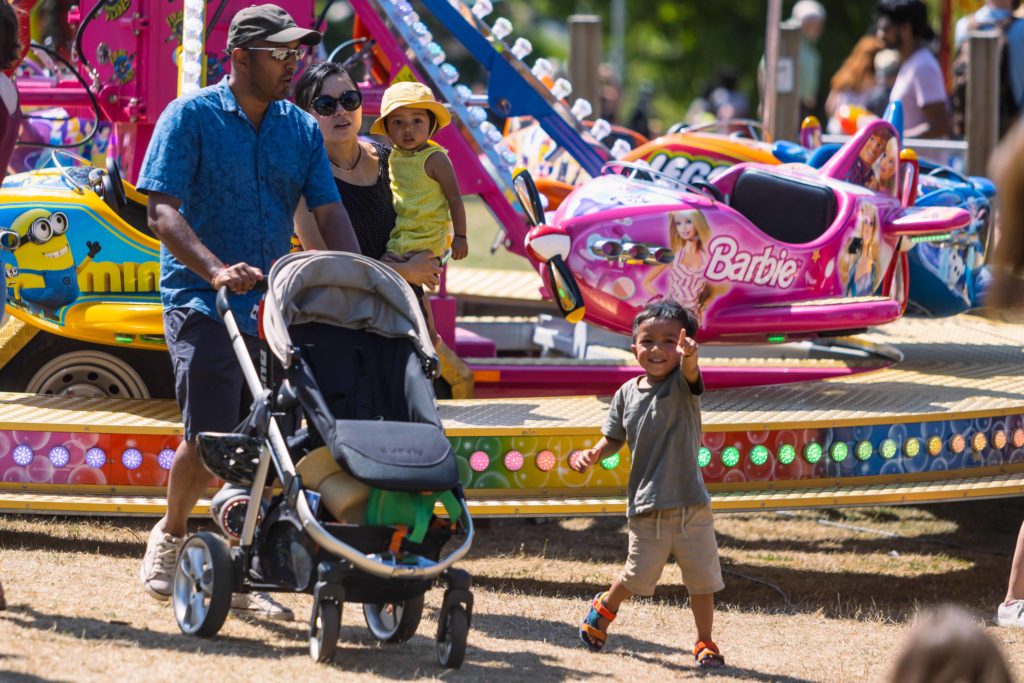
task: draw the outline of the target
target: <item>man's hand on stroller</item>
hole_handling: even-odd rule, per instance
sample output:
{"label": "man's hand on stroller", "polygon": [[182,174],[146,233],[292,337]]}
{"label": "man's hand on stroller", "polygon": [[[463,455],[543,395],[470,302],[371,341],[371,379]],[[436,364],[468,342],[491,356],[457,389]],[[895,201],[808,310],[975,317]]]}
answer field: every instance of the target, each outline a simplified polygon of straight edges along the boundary
{"label": "man's hand on stroller", "polygon": [[217,290],[226,285],[234,294],[242,294],[251,290],[264,276],[260,269],[244,263],[239,263],[231,265],[226,265],[217,271],[211,282],[213,289]]}

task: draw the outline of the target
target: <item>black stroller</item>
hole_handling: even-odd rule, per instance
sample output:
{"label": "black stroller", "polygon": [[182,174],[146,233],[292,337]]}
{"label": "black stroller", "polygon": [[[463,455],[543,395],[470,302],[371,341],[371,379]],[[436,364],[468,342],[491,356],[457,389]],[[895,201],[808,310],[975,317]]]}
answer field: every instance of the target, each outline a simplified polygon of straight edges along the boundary
{"label": "black stroller", "polygon": [[[441,427],[431,382],[438,363],[417,302],[409,286],[391,269],[363,256],[332,252],[291,253],[276,263],[269,275],[263,315],[264,335],[284,377],[275,382],[262,382],[228,306],[228,290],[218,293],[217,303],[254,400],[252,412],[234,434],[199,434],[197,447],[209,470],[233,486],[219,492],[211,508],[224,533],[238,541],[232,548],[221,535],[205,531],[188,537],[177,560],[173,589],[174,614],[182,632],[207,637],[217,634],[229,611],[232,593],[259,590],[313,593],[313,607],[309,623],[310,654],[318,662],[334,661],[344,602],[363,603],[366,624],[380,641],[402,642],[414,635],[422,613],[425,593],[438,576],[446,585],[436,638],[439,663],[456,668],[463,662],[473,606],[469,574],[451,566],[467,553],[474,530],[459,483],[455,457]],[[265,502],[263,491],[277,478],[281,491]],[[458,545],[441,558],[449,541]]]}

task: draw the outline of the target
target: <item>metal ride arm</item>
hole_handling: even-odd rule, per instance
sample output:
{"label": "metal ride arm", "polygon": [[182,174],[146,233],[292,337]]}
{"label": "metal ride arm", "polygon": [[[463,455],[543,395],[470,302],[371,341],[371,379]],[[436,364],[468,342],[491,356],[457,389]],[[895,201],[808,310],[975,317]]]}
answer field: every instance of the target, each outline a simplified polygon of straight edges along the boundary
{"label": "metal ride arm", "polygon": [[[462,521],[466,529],[466,535],[461,545],[435,564],[424,567],[410,567],[391,564],[374,559],[336,538],[318,522],[310,508],[304,495],[295,496],[295,508],[304,529],[319,546],[351,563],[355,567],[372,575],[383,578],[430,579],[437,577],[465,555],[471,546],[474,533],[473,525],[464,497],[460,502],[462,509]],[[296,471],[282,433],[275,419],[271,415],[268,428],[268,446],[262,450],[250,497],[252,501],[259,500],[266,482],[270,461],[274,464],[279,476],[284,482],[285,475],[296,476]],[[239,361],[245,381],[252,395],[259,396],[264,390],[228,303],[229,289],[223,286],[217,293],[216,307],[225,324],[235,354]],[[251,546],[255,530],[258,505],[249,505],[240,542],[244,546]]]}

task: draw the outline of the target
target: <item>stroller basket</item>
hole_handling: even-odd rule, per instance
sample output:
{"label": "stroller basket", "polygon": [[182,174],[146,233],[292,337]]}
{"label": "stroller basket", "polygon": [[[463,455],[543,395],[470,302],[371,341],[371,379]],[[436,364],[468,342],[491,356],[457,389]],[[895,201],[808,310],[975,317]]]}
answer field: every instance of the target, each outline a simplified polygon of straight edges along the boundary
{"label": "stroller basket", "polygon": [[201,432],[197,439],[197,449],[205,466],[212,474],[226,482],[246,486],[252,485],[263,446],[263,441],[252,435],[232,433]]}

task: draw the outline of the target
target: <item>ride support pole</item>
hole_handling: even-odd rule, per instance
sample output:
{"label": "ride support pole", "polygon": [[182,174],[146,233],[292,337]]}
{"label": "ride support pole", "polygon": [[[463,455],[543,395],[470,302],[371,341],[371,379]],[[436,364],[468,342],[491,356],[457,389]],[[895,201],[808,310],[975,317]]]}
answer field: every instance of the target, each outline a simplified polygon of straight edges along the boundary
{"label": "ride support pole", "polygon": [[601,17],[594,15],[571,15],[569,19],[570,51],[568,64],[571,82],[574,90],[573,101],[576,97],[585,99],[590,102],[596,112],[600,110],[600,92],[599,69],[602,58],[602,34]]}
{"label": "ride support pole", "polygon": [[968,72],[966,94],[966,112],[965,139],[967,143],[966,160],[966,172],[971,175],[985,175],[988,170],[988,161],[999,139],[999,87],[1000,67],[999,33],[995,30],[971,31],[968,37]]}

